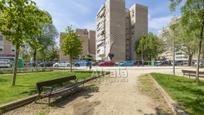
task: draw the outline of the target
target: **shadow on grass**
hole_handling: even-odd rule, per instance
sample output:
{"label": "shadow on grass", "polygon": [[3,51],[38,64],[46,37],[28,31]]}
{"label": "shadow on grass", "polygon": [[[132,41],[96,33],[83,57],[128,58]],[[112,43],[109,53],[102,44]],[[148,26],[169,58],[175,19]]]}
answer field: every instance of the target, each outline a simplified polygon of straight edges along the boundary
{"label": "shadow on grass", "polygon": [[0,82],[6,82],[10,80],[0,78]]}
{"label": "shadow on grass", "polygon": [[202,96],[198,96],[193,98],[191,97],[184,97],[181,99],[178,100],[180,101],[179,104],[184,105],[182,106],[189,108],[187,109],[191,109],[194,114],[196,114],[200,115],[204,114],[204,97]]}
{"label": "shadow on grass", "polygon": [[204,114],[204,91],[200,89],[186,88],[184,89],[183,89],[184,94],[186,94],[185,96],[177,97],[176,98],[178,102],[181,106],[183,106],[188,109],[189,109],[194,113],[200,114]]}

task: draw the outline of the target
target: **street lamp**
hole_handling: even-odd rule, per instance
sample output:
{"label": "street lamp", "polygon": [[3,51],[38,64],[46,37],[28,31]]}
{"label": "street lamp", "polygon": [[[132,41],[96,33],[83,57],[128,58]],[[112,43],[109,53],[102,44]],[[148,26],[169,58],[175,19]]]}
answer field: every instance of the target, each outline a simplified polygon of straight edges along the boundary
{"label": "street lamp", "polygon": [[173,73],[175,76],[175,37],[173,37]]}

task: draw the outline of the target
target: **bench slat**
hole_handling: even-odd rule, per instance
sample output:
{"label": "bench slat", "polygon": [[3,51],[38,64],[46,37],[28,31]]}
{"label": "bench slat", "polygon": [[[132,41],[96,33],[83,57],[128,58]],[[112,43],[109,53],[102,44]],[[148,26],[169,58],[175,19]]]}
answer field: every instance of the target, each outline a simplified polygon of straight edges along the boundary
{"label": "bench slat", "polygon": [[68,87],[58,88],[60,89],[53,90],[53,91],[50,95],[50,92],[45,92],[39,95],[42,97],[47,97],[51,95],[54,95],[59,94],[66,91],[71,91],[71,90],[76,88],[80,86],[82,84],[79,83],[75,83],[77,84],[74,84]]}
{"label": "bench slat", "polygon": [[[196,71],[190,70],[182,70],[183,75],[191,76],[195,77],[196,75]],[[199,72],[199,77],[200,77],[204,78],[204,72]]]}
{"label": "bench slat", "polygon": [[[49,97],[49,101],[48,101],[50,105],[50,100],[51,96],[52,96],[63,93],[64,92],[68,91],[72,91],[78,87],[83,83],[81,82],[77,82],[77,77],[75,76],[70,76],[68,77],[60,78],[52,80],[45,81],[36,83],[38,93],[39,97],[39,98],[48,97]],[[70,81],[73,80],[76,82],[71,84],[72,85],[63,86],[64,84],[69,82]],[[43,88],[44,89],[47,88],[49,89],[45,92],[43,92]],[[59,85],[61,87],[55,87]]]}
{"label": "bench slat", "polygon": [[52,80],[45,81],[36,83],[38,94],[40,94],[42,92],[43,88],[44,87],[58,85],[60,85],[66,82],[73,80],[77,80],[76,76],[70,76],[68,77],[60,78]]}

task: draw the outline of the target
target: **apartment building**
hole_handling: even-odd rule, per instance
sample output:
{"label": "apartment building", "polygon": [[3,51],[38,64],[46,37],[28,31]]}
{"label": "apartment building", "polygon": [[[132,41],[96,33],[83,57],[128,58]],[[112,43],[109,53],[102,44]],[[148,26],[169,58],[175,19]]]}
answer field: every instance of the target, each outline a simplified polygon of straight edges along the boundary
{"label": "apartment building", "polygon": [[[64,55],[63,51],[61,49],[61,48],[60,48],[59,53],[59,60],[62,62],[66,62],[70,60],[69,56]],[[61,47],[61,46],[63,42],[63,37],[65,34],[66,33],[62,32],[60,34],[60,47]]]}
{"label": "apartment building", "polygon": [[[92,55],[90,56],[95,57],[95,36],[96,38],[95,34],[95,31],[91,30],[88,31],[87,29],[76,29],[75,31],[76,33],[79,37],[81,41],[82,45],[82,51],[80,57],[86,56],[88,55]],[[60,61],[69,61],[69,56],[65,56],[63,52],[60,50],[59,54],[60,52],[59,58],[60,56]],[[62,36],[66,33],[61,32],[60,35],[60,47],[63,41]]]}
{"label": "apartment building", "polygon": [[6,38],[2,35],[0,35],[0,60],[14,60],[15,56],[15,46],[12,45],[12,43],[5,39]]}
{"label": "apartment building", "polygon": [[89,55],[91,55],[95,60],[96,50],[95,46],[96,42],[96,32],[92,30],[89,30],[88,36],[89,40]]}
{"label": "apartment building", "polygon": [[145,35],[148,31],[148,8],[145,6],[137,4],[132,5],[129,9],[125,8],[125,1],[123,0],[106,0],[106,1],[101,7],[97,14],[96,21],[97,26],[96,31],[96,60],[109,60],[108,54],[112,54],[114,55],[113,59],[114,61],[118,61],[130,59],[135,60],[136,58],[135,48],[135,44],[144,33]]}
{"label": "apartment building", "polygon": [[81,41],[82,45],[82,49],[81,56],[85,56],[89,54],[89,37],[88,39],[89,35],[87,34],[89,34],[87,29],[76,29],[76,33],[79,37]]}
{"label": "apartment building", "polygon": [[[173,51],[169,50],[167,51],[166,51],[159,55],[159,58],[163,60],[169,61],[173,61]],[[182,51],[176,51],[175,54],[175,61],[188,61],[188,56]],[[193,56],[193,60],[197,60],[194,58]]]}

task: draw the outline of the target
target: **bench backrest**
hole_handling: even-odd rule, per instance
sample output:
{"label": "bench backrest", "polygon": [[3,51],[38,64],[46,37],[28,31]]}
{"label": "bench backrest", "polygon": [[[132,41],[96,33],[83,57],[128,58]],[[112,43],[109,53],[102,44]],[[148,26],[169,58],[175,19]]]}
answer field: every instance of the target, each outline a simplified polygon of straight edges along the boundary
{"label": "bench backrest", "polygon": [[40,94],[42,92],[42,88],[45,87],[56,85],[60,85],[66,82],[73,80],[77,80],[77,77],[75,76],[68,76],[70,77],[65,77],[52,80],[45,81],[36,83],[38,93]]}
{"label": "bench backrest", "polygon": [[196,71],[190,70],[182,70],[183,73],[196,73]]}
{"label": "bench backrest", "polygon": [[199,72],[199,74],[204,74],[204,72]]}
{"label": "bench backrest", "polygon": [[[196,75],[196,71],[190,70],[182,70],[183,73],[195,73]],[[203,71],[199,71],[199,74],[204,74],[204,72]]]}

